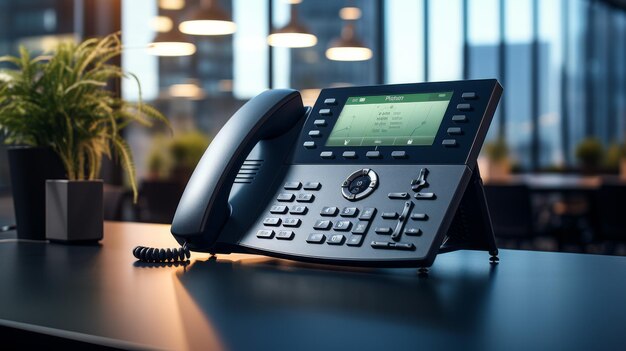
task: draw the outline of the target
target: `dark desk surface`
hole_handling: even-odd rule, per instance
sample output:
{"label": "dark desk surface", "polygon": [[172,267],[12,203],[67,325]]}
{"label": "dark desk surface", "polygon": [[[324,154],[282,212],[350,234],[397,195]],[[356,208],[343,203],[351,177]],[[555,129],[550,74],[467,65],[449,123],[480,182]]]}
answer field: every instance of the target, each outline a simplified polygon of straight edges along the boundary
{"label": "dark desk surface", "polygon": [[175,246],[166,226],[133,224],[105,223],[105,238],[100,247],[68,246],[53,244],[0,241],[0,326],[9,326],[116,347],[175,349],[226,349],[319,350],[344,348],[360,350],[382,349],[528,350],[623,349],[626,344],[626,258],[588,255],[501,250],[501,264],[491,268],[487,253],[470,251],[445,254],[437,259],[427,278],[419,278],[414,269],[352,270],[307,265],[246,255],[220,256],[217,261],[207,261],[208,256],[195,254],[189,267],[137,267],[130,251],[136,245]]}

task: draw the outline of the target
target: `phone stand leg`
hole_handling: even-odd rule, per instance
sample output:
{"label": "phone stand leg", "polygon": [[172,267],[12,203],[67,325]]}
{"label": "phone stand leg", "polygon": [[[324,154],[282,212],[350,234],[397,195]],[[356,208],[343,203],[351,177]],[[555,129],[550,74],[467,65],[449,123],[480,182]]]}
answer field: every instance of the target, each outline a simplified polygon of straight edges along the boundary
{"label": "phone stand leg", "polygon": [[497,264],[499,263],[498,250],[496,249],[497,250],[489,251],[490,256],[489,260],[491,264]]}
{"label": "phone stand leg", "polygon": [[425,267],[422,267],[418,268],[418,277],[423,278],[427,278],[429,274],[429,268]]}

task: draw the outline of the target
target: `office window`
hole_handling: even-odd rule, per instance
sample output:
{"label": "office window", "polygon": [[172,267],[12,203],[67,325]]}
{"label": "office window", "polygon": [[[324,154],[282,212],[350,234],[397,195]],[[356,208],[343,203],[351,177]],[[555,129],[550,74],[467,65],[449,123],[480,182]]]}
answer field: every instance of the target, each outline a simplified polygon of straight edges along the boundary
{"label": "office window", "polygon": [[[467,77],[470,79],[490,79],[499,77],[499,45],[500,41],[499,16],[500,0],[467,0],[467,25],[468,31],[467,35],[468,41],[468,68]],[[501,107],[498,107],[487,136],[487,142],[491,141],[497,138],[501,122],[500,119]]]}
{"label": "office window", "polygon": [[428,72],[427,79],[430,81],[441,81],[462,79],[463,73],[463,20],[462,0],[426,0],[428,3],[429,26],[428,31]]}
{"label": "office window", "polygon": [[615,47],[613,52],[614,56],[614,61],[613,59],[616,80],[615,85],[615,90],[612,95],[615,100],[615,115],[617,119],[617,123],[616,130],[618,134],[616,139],[622,142],[625,142],[626,122],[626,65],[623,64],[626,62],[626,14],[623,12],[615,12],[613,15],[613,19],[615,23],[615,30],[616,40],[614,41]]}
{"label": "office window", "polygon": [[563,61],[562,42],[563,38],[562,27],[562,11],[561,6],[562,0],[544,0],[537,1],[539,18],[538,29],[538,54],[539,58],[538,63],[538,82],[539,92],[535,95],[538,99],[539,109],[539,168],[545,168],[557,165],[562,166],[564,162],[561,137],[561,77]]}
{"label": "office window", "polygon": [[505,12],[506,67],[506,88],[504,92],[506,115],[506,139],[512,152],[514,160],[520,168],[531,169],[531,133],[532,129],[531,108],[532,99],[531,84],[532,17],[532,0],[504,0]]}
{"label": "office window", "polygon": [[385,83],[390,84],[424,82],[424,0],[385,0],[385,27],[384,31],[385,35],[384,41],[385,45]]}
{"label": "office window", "polygon": [[585,104],[588,97],[585,92],[584,75],[585,70],[580,68],[585,66],[584,56],[585,52],[586,11],[587,1],[577,0],[579,1],[564,1],[563,4],[567,4],[568,10],[569,28],[567,37],[568,43],[568,50],[566,58],[568,81],[566,100],[569,118],[570,159],[575,163],[575,149],[585,136]]}

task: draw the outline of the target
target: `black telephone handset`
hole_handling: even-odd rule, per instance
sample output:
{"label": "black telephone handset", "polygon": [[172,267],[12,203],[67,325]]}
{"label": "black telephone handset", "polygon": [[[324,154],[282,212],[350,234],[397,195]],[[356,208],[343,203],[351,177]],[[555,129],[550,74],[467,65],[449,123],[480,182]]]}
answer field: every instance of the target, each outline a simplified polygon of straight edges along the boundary
{"label": "black telephone handset", "polygon": [[252,99],[236,112],[212,141],[192,175],[176,210],[170,231],[182,247],[174,251],[141,247],[133,252],[139,260],[157,262],[187,259],[190,250],[220,254],[235,252],[260,254],[315,263],[383,267],[430,267],[439,253],[463,249],[488,250],[492,262],[497,262],[497,250],[477,162],[477,158],[503,90],[495,79],[483,80],[336,88],[322,89],[313,108],[304,108],[299,92],[291,90],[269,90]]}
{"label": "black telephone handset", "polygon": [[249,101],[231,117],[217,135],[208,148],[194,171],[181,198],[172,223],[171,232],[179,241],[188,241],[192,248],[202,246],[209,247],[213,244],[230,215],[228,199],[236,175],[250,151],[260,140],[271,139],[285,133],[304,117],[305,111],[300,94],[293,90],[268,90]]}

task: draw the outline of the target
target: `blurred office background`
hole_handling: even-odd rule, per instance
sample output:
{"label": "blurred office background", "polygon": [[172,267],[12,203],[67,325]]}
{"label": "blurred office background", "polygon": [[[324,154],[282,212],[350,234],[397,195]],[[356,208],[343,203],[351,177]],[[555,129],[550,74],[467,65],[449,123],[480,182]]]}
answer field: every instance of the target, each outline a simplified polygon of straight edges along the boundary
{"label": "blurred office background", "polygon": [[[625,209],[626,182],[621,181],[626,173],[626,1],[622,0],[257,0],[0,0],[0,54],[15,54],[21,44],[34,51],[47,51],[60,40],[77,40],[121,30],[125,49],[121,62],[125,70],[135,73],[142,83],[142,97],[155,105],[171,120],[175,131],[173,139],[156,130],[129,129],[126,135],[134,153],[141,190],[139,204],[131,205],[119,168],[113,163],[105,167],[103,178],[108,182],[105,215],[110,219],[169,223],[190,171],[210,141],[233,112],[252,97],[268,88],[293,88],[301,91],[306,103],[313,103],[320,89],[332,86],[365,85],[489,78],[498,78],[505,89],[480,160],[500,247],[616,254],[626,255],[626,231],[621,228],[621,209]],[[232,35],[187,35],[179,32],[179,24],[207,7],[215,6],[235,23]],[[307,31],[314,46],[295,48],[269,46],[268,35],[292,28],[294,23]],[[6,149],[0,149],[0,225],[13,223]],[[338,61],[329,50],[344,33],[361,42],[363,48],[345,58],[359,61]],[[158,42],[185,42],[181,47],[165,51],[183,56],[160,56]],[[120,92],[126,99],[137,100],[139,92],[123,81]]]}

